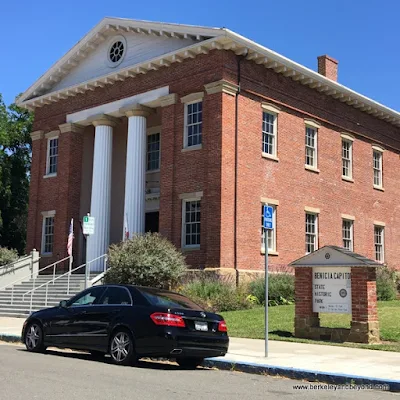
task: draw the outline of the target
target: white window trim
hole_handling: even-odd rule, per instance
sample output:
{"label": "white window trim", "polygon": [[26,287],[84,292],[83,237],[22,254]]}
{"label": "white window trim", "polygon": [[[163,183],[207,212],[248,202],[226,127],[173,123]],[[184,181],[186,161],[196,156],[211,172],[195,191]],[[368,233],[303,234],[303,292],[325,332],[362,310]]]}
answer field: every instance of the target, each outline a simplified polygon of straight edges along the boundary
{"label": "white window trim", "polygon": [[[343,223],[345,222],[349,222],[350,224],[350,239],[346,239],[349,240],[350,240],[351,246],[350,251],[354,251],[354,216],[352,219],[344,218],[342,216],[342,245],[344,240],[343,233]],[[343,244],[343,248],[344,248],[344,246]]]}
{"label": "white window trim", "polygon": [[[197,193],[193,193],[191,197],[190,194],[184,194],[179,196],[182,200],[182,210],[181,217],[182,221],[181,228],[181,249],[184,251],[199,250],[201,245],[202,244],[196,245],[186,245],[185,240],[185,206],[187,202],[198,201],[202,202],[201,201],[202,195],[203,192],[199,192]],[[201,237],[201,220],[200,221],[200,239]],[[201,194],[201,196],[196,196],[196,194]],[[200,217],[201,218],[201,214]]]}
{"label": "white window trim", "polygon": [[[342,179],[350,181],[354,181],[353,178],[353,143],[354,139],[350,139],[344,135],[342,135],[342,139],[341,143],[342,147],[342,158],[341,156],[342,162]],[[349,176],[345,175],[343,175],[343,142],[345,142],[349,144],[349,149],[350,159],[349,157],[350,165],[349,172],[350,172]]]}
{"label": "white window trim", "polygon": [[147,167],[147,140],[148,136],[159,133],[160,137],[159,146],[159,167],[161,164],[161,130],[162,126],[154,126],[156,127],[151,127],[147,129],[146,134],[146,174],[149,174],[156,173],[160,172],[160,168],[153,170],[148,170]]}
{"label": "white window trim", "polygon": [[[183,145],[182,152],[202,149],[202,143],[200,144],[195,145],[191,146],[188,146],[187,141],[188,143],[187,129],[188,109],[188,105],[203,102],[204,94],[204,92],[200,92],[196,93],[191,94],[181,98],[181,102],[184,103],[184,124],[183,141]],[[203,110],[202,108],[202,112],[203,114]],[[202,120],[202,124],[203,126],[203,122]]]}
{"label": "white window trim", "polygon": [[[385,262],[385,225],[387,224],[378,221],[374,221],[374,229],[373,233],[374,237],[374,257],[376,261],[382,263],[383,265]],[[376,260],[376,253],[375,244],[376,246],[375,239],[375,228],[381,228],[382,230],[382,260],[378,261],[379,260]]]}
{"label": "white window trim", "polygon": [[[373,182],[373,188],[376,189],[383,191],[384,191],[383,180],[383,154],[384,150],[380,147],[376,146],[372,146],[373,154],[373,164],[374,162],[374,154],[375,152],[380,154],[380,183],[381,184],[377,185]],[[374,164],[373,166],[373,179],[374,181],[374,171],[375,173]]]}
{"label": "white window trim", "polygon": [[52,217],[54,218],[56,214],[56,211],[54,210],[50,210],[52,211],[44,211],[40,214],[42,214],[42,225],[41,244],[41,255],[44,256],[52,256],[53,253],[51,252],[45,252],[45,242],[44,238],[45,234],[45,224],[46,218]]}
{"label": "white window trim", "polygon": [[[305,214],[314,215],[315,215],[316,219],[315,217],[315,247],[314,251],[318,250],[319,248],[319,209],[314,209],[310,207],[305,207]],[[306,226],[305,227],[305,236],[307,235]],[[306,255],[312,253],[309,253],[305,252]],[[310,211],[312,210],[317,210],[315,211]]]}
{"label": "white window trim", "polygon": [[[56,133],[51,132],[45,135],[47,139],[46,161],[46,169],[44,177],[45,178],[57,177],[57,172],[53,173],[48,173],[50,165],[49,160],[50,162],[50,141],[56,139],[59,141],[59,133],[57,130]],[[57,171],[58,169],[58,158],[59,152],[57,152]],[[58,144],[58,150],[59,148],[59,142]]]}
{"label": "white window trim", "polygon": [[[261,206],[268,205],[272,206],[274,210],[273,217],[273,227],[274,225],[273,234],[273,240],[274,248],[272,249],[268,248],[268,255],[279,255],[279,253],[277,250],[277,208],[279,204],[278,200],[263,198],[261,198]],[[266,237],[265,237],[264,242],[264,248],[261,244],[261,248],[260,250],[261,254],[265,254],[265,246],[268,242],[268,238]]]}
{"label": "white window trim", "polygon": [[[276,161],[279,161],[278,154],[278,119],[279,109],[277,112],[275,107],[269,106],[267,108],[264,102],[262,105],[262,118],[264,117],[264,113],[271,114],[274,118],[273,128],[274,132],[273,131],[274,139],[274,150],[273,154],[265,153],[267,152],[262,151],[262,157]],[[264,147],[263,137],[264,133],[262,129],[262,131],[262,147]],[[263,123],[263,118],[262,121]]]}
{"label": "white window trim", "polygon": [[[314,149],[315,147],[314,165],[310,165],[306,164],[304,159],[305,170],[306,169],[315,172],[321,172],[318,168],[318,143],[319,129],[320,125],[310,120],[305,120],[305,126],[304,135],[306,135],[307,131],[306,133],[307,128],[310,128],[315,130],[315,138],[314,140],[315,144]],[[305,154],[304,152],[304,156],[305,158]]]}

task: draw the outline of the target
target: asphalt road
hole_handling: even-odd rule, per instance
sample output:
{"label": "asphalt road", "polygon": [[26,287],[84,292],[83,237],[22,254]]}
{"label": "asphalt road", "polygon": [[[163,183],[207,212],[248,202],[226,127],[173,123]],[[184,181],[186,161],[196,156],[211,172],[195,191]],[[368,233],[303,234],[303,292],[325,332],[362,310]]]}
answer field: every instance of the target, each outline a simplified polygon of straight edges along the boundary
{"label": "asphalt road", "polygon": [[110,364],[107,358],[103,361],[95,361],[88,354],[69,352],[50,351],[46,354],[29,354],[22,346],[0,344],[0,400],[19,400],[27,398],[45,400],[98,400],[129,399],[152,400],[172,399],[177,400],[198,399],[217,400],[248,399],[297,399],[318,400],[331,398],[340,399],[362,398],[363,400],[392,399],[400,400],[399,394],[378,391],[364,390],[358,392],[346,390],[337,391],[329,390],[295,390],[293,385],[308,383],[281,378],[199,368],[192,371],[180,370],[175,364],[144,361],[139,363],[139,367],[123,367]]}

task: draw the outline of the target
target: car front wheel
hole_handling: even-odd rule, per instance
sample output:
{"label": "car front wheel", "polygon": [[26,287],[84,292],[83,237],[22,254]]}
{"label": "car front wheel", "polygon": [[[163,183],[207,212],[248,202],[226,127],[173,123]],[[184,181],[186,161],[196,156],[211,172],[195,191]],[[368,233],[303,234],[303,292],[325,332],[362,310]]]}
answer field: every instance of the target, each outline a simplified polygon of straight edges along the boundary
{"label": "car front wheel", "polygon": [[43,330],[40,324],[36,322],[33,322],[28,325],[25,335],[25,340],[24,340],[27,350],[31,352],[41,352],[45,351],[44,341],[43,334]]}
{"label": "car front wheel", "polygon": [[132,365],[136,361],[136,357],[132,335],[128,331],[124,330],[118,330],[113,333],[110,342],[110,354],[113,362],[118,365]]}
{"label": "car front wheel", "polygon": [[182,358],[176,359],[176,361],[181,368],[186,369],[194,369],[198,366],[202,364],[203,360],[203,358],[189,357],[185,358]]}

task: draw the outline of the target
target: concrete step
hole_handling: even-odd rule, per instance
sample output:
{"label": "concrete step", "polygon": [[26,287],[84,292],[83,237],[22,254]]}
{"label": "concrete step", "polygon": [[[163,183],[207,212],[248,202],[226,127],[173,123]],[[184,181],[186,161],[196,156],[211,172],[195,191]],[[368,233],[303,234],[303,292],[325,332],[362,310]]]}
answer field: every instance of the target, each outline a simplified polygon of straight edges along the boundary
{"label": "concrete step", "polygon": [[[38,288],[33,291],[35,293],[47,293],[55,293],[53,294],[63,293],[67,291],[67,287],[54,287],[50,285],[47,288],[45,287]],[[11,294],[12,292],[15,294],[24,294],[28,291],[33,289],[31,288],[32,289],[19,288],[17,287],[12,290],[10,287],[8,290],[8,288],[1,292],[0,293],[7,293]],[[70,289],[80,290],[80,287],[70,287]]]}
{"label": "concrete step", "polygon": [[18,318],[25,319],[29,316],[29,314],[16,312],[8,311],[10,312],[3,312],[1,309],[0,312],[0,317]]}
{"label": "concrete step", "polygon": [[[63,287],[68,285],[68,281],[58,282],[59,281],[53,282],[48,281],[46,282],[39,282],[35,282],[21,283],[14,285],[14,288],[21,287],[37,287],[42,285],[46,285],[56,287]],[[78,286],[83,283],[85,282],[83,281],[73,280],[75,281],[70,281],[69,284],[72,285]]]}
{"label": "concrete step", "polygon": [[[30,306],[29,302],[24,305],[14,305],[16,304],[11,305],[7,305],[1,306],[0,310],[2,311],[7,310],[14,310],[14,311],[23,313],[24,312],[29,312]],[[47,307],[44,303],[42,304],[33,304],[32,306],[32,310],[38,310],[55,306],[56,305],[49,305],[48,303]]]}
{"label": "concrete step", "polygon": [[[11,317],[15,315],[24,316],[26,317],[30,314],[29,310],[20,310],[12,308],[2,308],[0,311],[0,316],[7,316]],[[32,312],[34,311],[38,311],[36,310],[32,310]],[[13,315],[10,315],[11,314]]]}
{"label": "concrete step", "polygon": [[[0,309],[4,307],[11,306],[29,306],[30,304],[30,300],[24,300],[26,301],[20,300],[13,300],[11,303],[11,299],[9,300],[1,300],[0,298]],[[37,305],[40,306],[45,305],[45,300],[43,300],[33,299],[32,303]],[[60,301],[56,299],[48,299],[47,304],[49,304],[52,306],[54,305],[58,305]]]}

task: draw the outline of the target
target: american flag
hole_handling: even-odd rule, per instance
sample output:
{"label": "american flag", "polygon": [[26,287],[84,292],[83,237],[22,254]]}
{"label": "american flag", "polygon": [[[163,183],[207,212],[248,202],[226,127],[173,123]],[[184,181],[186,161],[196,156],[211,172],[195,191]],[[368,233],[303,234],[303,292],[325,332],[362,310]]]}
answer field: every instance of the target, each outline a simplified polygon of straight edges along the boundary
{"label": "american flag", "polygon": [[73,219],[71,219],[71,223],[70,224],[68,237],[67,246],[67,252],[70,257],[72,254],[72,249],[74,236],[73,231]]}

